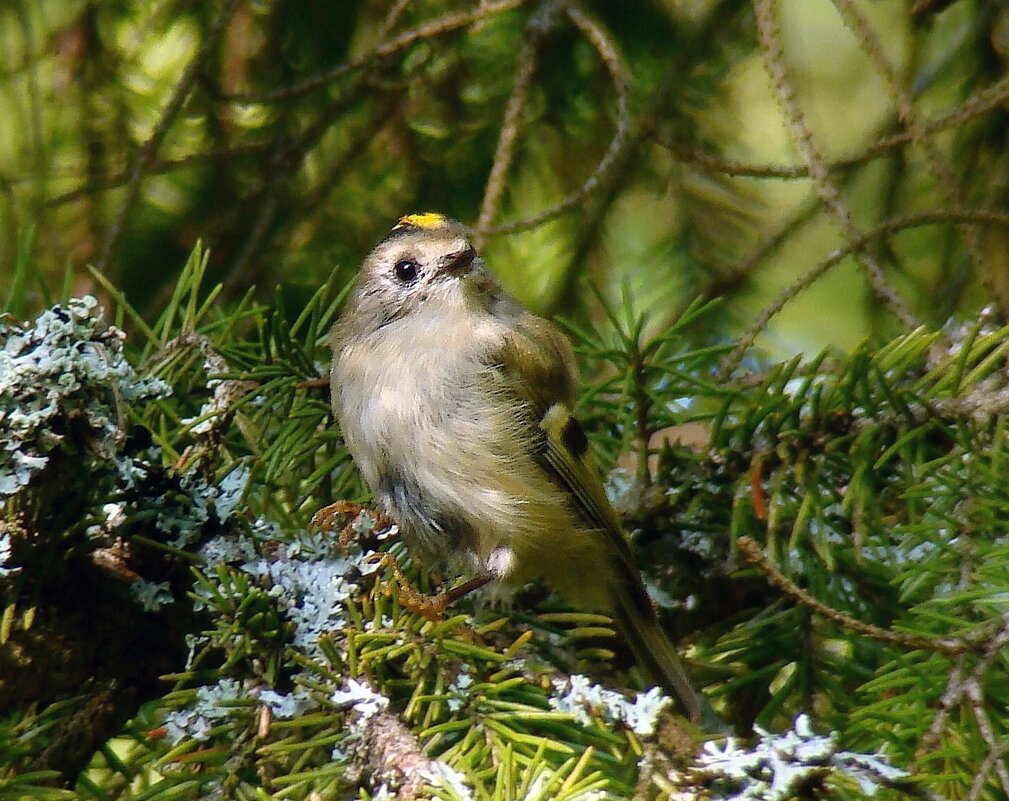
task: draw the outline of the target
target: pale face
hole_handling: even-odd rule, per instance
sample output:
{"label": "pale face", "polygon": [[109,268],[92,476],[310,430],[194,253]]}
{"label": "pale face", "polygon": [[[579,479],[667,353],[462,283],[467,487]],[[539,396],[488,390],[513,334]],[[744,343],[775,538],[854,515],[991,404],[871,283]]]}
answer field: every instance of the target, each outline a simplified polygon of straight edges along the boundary
{"label": "pale face", "polygon": [[371,330],[376,330],[423,309],[447,311],[464,307],[473,309],[486,304],[488,295],[493,293],[495,285],[488,275],[461,225],[447,219],[444,224],[434,227],[396,229],[371,252],[363,264],[358,289],[352,302],[356,307],[355,315]]}
{"label": "pale face", "polygon": [[377,246],[367,259],[363,268],[364,280],[371,286],[381,286],[388,292],[405,298],[409,295],[432,290],[438,283],[453,281],[468,274],[472,269],[476,254],[468,240],[464,235],[448,231],[444,232],[413,231],[394,234]]}

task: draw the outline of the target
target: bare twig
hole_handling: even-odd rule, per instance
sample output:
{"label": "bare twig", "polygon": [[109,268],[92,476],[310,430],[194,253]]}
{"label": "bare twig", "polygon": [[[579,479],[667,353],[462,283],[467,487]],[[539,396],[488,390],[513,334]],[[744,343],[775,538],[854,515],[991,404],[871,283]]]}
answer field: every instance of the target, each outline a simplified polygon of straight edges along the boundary
{"label": "bare twig", "polygon": [[[915,110],[913,99],[887,58],[877,35],[862,13],[851,0],[832,0],[846,25],[851,29],[863,50],[869,57],[887,87],[901,120],[906,126],[915,144],[920,146],[925,153],[929,168],[949,207],[963,206],[962,192],[952,171],[940,152],[934,140],[930,138],[924,121]],[[984,263],[980,252],[977,229],[969,227],[959,227],[964,243],[975,269]],[[981,276],[986,282],[990,280],[983,271]]]}
{"label": "bare twig", "polygon": [[[716,297],[724,292],[723,287],[737,284],[750,275],[788,240],[794,234],[805,225],[815,218],[822,209],[823,201],[818,195],[812,195],[805,204],[775,231],[765,238],[743,259],[721,275],[715,276],[705,290],[705,297]],[[753,336],[745,346],[740,343],[733,351],[721,360],[716,375],[719,380],[725,380],[738,365],[746,351],[762,328],[751,327]]]}
{"label": "bare twig", "polygon": [[973,677],[965,684],[966,690],[966,696],[969,701],[983,739],[989,749],[989,755],[1000,754],[993,761],[993,766],[998,777],[1004,797],[1009,798],[1009,771],[1001,754],[1004,745],[999,743],[995,734],[989,717],[985,709],[983,693],[977,678]]}
{"label": "bare twig", "polygon": [[[383,786],[394,793],[394,798],[400,801],[411,801],[419,796],[434,768],[434,762],[425,755],[416,737],[394,713],[379,710],[364,720],[361,735],[351,746],[352,759],[360,780],[365,780],[374,791]],[[358,712],[351,712],[353,725],[353,716],[360,716]]]}
{"label": "bare twig", "polygon": [[[335,80],[397,53],[420,41],[446,34],[475,24],[492,16],[519,8],[531,0],[490,0],[470,10],[446,14],[378,44],[371,50],[340,65],[282,88],[260,93],[225,94],[217,89],[213,90],[216,99],[237,103],[267,103],[294,98],[320,87],[328,85]],[[394,7],[396,18],[402,10]]]}
{"label": "bare twig", "polygon": [[[696,147],[680,143],[666,137],[656,130],[651,133],[652,139],[658,144],[670,151],[679,161],[704,168],[710,171],[734,177],[768,178],[773,179],[807,179],[811,173],[807,165],[783,165],[750,163],[726,158],[702,150]],[[827,162],[827,168],[833,172],[867,162],[881,154],[868,151],[852,158]]]}
{"label": "bare twig", "polygon": [[[725,158],[672,140],[655,131],[651,135],[657,143],[666,148],[680,160],[731,176],[778,179],[804,179],[810,177],[810,168],[804,164],[783,165],[747,163]],[[1009,98],[1009,75],[971,96],[949,113],[923,123],[924,133],[930,136],[955,127],[984,114],[1001,105]],[[906,131],[881,137],[867,146],[863,153],[850,157],[824,162],[829,172],[834,172],[867,163],[916,140],[913,133]]]}
{"label": "bare twig", "polygon": [[923,736],[915,757],[916,762],[921,760],[924,755],[934,749],[946,727],[951,710],[959,704],[969,692],[972,682],[977,684],[1009,642],[1009,611],[1001,617],[1001,626],[985,647],[981,657],[968,675],[964,678],[965,662],[963,656],[959,659],[950,674],[945,691],[939,700],[937,711],[929,728]]}
{"label": "bare twig", "polygon": [[995,83],[971,96],[953,112],[930,125],[928,131],[937,130],[956,127],[1002,105],[1009,97],[1009,74]]}
{"label": "bare twig", "polygon": [[298,200],[298,206],[307,211],[316,213],[325,208],[327,196],[346,173],[347,169],[355,164],[360,155],[390,121],[402,112],[402,93],[391,93],[377,101],[377,108],[375,112],[358,131],[353,134],[344,152],[329,165],[325,173],[317,180],[309,193]]}
{"label": "bare twig", "polygon": [[187,65],[151,134],[134,157],[129,173],[126,192],[111,225],[106,233],[96,266],[98,270],[104,271],[122,234],[128,214],[139,193],[141,182],[168,131],[196,83],[203,65],[210,56],[240,0],[224,0],[223,5],[211,22],[199,49]]}
{"label": "bare twig", "polygon": [[[774,0],[753,0],[761,48],[767,70],[780,105],[791,127],[793,141],[809,171],[817,191],[838,222],[844,237],[849,243],[860,240],[861,234],[831,177],[827,166],[817,149],[803,113],[796,99],[794,88],[788,78],[781,41],[774,10]],[[858,249],[853,251],[864,270],[876,295],[887,304],[906,327],[912,328],[918,325],[917,319],[887,280],[882,268],[870,254]]]}
{"label": "bare twig", "polygon": [[223,282],[225,293],[231,293],[239,283],[246,287],[254,276],[246,275],[246,268],[253,260],[265,240],[285,198],[285,191],[299,171],[307,155],[338,117],[359,100],[365,89],[365,83],[359,82],[351,93],[345,93],[325,106],[312,122],[303,130],[292,136],[278,138],[269,159],[269,168],[263,171],[261,178],[243,195],[242,202],[245,207],[255,206],[255,215],[241,249],[230,267],[228,275]]}
{"label": "bare twig", "polygon": [[379,27],[377,39],[383,40],[392,30],[398,23],[401,17],[413,0],[396,0]]}
{"label": "bare twig", "polygon": [[619,156],[635,140],[630,135],[629,91],[630,87],[630,77],[611,35],[596,21],[577,6],[572,5],[565,8],[565,12],[574,24],[597,50],[610,75],[616,94],[616,111],[615,132],[603,156],[584,183],[556,205],[522,219],[481,229],[479,233],[483,237],[517,232],[531,229],[557,217],[578,205],[601,186],[604,178],[617,161]]}
{"label": "bare twig", "polygon": [[984,760],[978,768],[969,792],[968,801],[979,801],[989,776],[995,766],[996,762],[1003,762],[1003,758],[1009,748],[1009,743],[1003,743],[997,747],[990,749]]}
{"label": "bare twig", "polygon": [[[275,231],[270,229],[282,207],[281,199],[287,197],[281,188],[297,173],[293,163],[286,168],[277,172],[273,191],[267,191],[265,186],[259,191],[260,205],[249,236],[224,282],[225,290],[230,292],[240,285],[244,287],[258,283],[262,268],[262,262],[254,262],[255,255],[269,243]],[[316,213],[325,208],[325,196],[355,162],[362,152],[395,114],[399,107],[396,96],[379,100],[379,106],[362,127],[354,133],[345,149],[329,166],[326,173],[308,194],[296,199],[294,208]],[[301,144],[292,146],[291,151],[296,152],[296,163],[300,165],[325,129],[320,129],[318,134],[300,139]],[[294,229],[289,226],[286,236],[294,235]],[[295,159],[288,155],[289,163]]]}
{"label": "bare twig", "polygon": [[[647,133],[655,142],[668,149],[680,160],[717,172],[736,177],[746,177],[780,179],[803,179],[809,177],[809,169],[804,165],[753,164],[729,159],[669,140],[651,128]],[[941,132],[988,112],[1009,99],[1009,76],[977,93],[948,114],[927,122],[924,127],[929,134]],[[162,174],[208,161],[257,156],[269,151],[276,146],[276,142],[255,142],[235,146],[222,150],[195,153],[172,159],[153,159],[146,175]],[[886,136],[869,145],[864,154],[827,162],[828,169],[834,172],[866,163],[910,142],[912,137],[907,132]],[[114,176],[99,180],[92,180],[84,185],[47,199],[44,205],[49,208],[73,202],[97,192],[122,186],[130,181],[130,171],[126,170]],[[10,184],[15,185],[36,180],[35,176],[10,177]]]}
{"label": "bare twig", "polygon": [[[172,159],[152,159],[145,175],[157,175],[184,168],[205,162],[212,162],[261,155],[268,152],[277,145],[271,141],[235,145],[227,148],[195,153]],[[127,184],[130,180],[131,172],[127,170],[117,175],[106,178],[92,180],[83,185],[46,200],[45,206],[54,207],[74,202],[99,192]]]}
{"label": "bare twig", "polygon": [[859,236],[834,252],[786,288],[774,302],[765,307],[757,319],[740,339],[736,347],[725,357],[718,371],[723,376],[728,376],[737,367],[743,356],[769,321],[796,296],[811,285],[830,269],[875,239],[891,235],[903,230],[927,225],[948,223],[974,225],[1009,225],[1009,214],[985,210],[954,210],[938,211],[904,216],[889,220]]}
{"label": "bare twig", "polygon": [[537,56],[560,11],[560,1],[549,0],[527,23],[525,43],[518,55],[515,81],[507,103],[490,173],[488,177],[474,237],[474,245],[479,250],[484,246],[486,237],[483,231],[489,227],[497,213],[500,201],[504,191],[507,175],[513,161],[515,148],[522,121],[521,116],[526,104],[537,62]]}
{"label": "bare twig", "polygon": [[[361,97],[368,88],[367,80],[370,72],[359,77],[352,89],[343,93],[329,103],[310,125],[295,137],[278,139],[271,157],[273,167],[247,194],[247,198],[259,198],[259,207],[251,230],[224,283],[229,292],[240,282],[245,285],[256,282],[260,271],[257,267],[250,271],[246,269],[270,236],[272,227],[281,207],[282,187],[288,186],[309,153],[335,121]],[[330,168],[324,180],[316,189],[322,192],[338,178],[390,117],[392,109],[387,101],[380,111],[372,115],[367,124],[351,141],[344,153]],[[408,0],[401,0],[392,6],[380,26],[380,37],[393,28],[408,5]]]}
{"label": "bare twig", "polygon": [[771,562],[752,538],[746,536],[738,538],[738,545],[745,559],[764,573],[770,583],[790,598],[840,626],[876,640],[908,648],[935,651],[949,655],[961,653],[968,646],[963,640],[952,638],[931,638],[882,628],[859,620],[844,612],[832,608],[814,597],[789,579]]}

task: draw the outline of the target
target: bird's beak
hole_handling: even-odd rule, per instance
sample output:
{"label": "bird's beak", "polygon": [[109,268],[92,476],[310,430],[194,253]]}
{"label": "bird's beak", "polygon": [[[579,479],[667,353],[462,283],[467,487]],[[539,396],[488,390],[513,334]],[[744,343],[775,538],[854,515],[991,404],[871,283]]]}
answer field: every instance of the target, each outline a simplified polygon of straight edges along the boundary
{"label": "bird's beak", "polygon": [[458,250],[445,255],[441,260],[439,272],[446,275],[453,276],[461,276],[470,272],[476,255],[475,249],[468,244],[464,249]]}

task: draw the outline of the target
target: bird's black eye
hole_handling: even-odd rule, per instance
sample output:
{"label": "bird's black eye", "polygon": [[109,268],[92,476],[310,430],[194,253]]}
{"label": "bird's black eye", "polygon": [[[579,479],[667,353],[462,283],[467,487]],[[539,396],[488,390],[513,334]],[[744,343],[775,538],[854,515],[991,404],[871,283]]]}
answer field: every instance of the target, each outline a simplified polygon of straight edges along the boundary
{"label": "bird's black eye", "polygon": [[418,266],[415,261],[408,259],[404,259],[397,261],[394,267],[396,278],[403,283],[411,283],[416,280],[418,273]]}

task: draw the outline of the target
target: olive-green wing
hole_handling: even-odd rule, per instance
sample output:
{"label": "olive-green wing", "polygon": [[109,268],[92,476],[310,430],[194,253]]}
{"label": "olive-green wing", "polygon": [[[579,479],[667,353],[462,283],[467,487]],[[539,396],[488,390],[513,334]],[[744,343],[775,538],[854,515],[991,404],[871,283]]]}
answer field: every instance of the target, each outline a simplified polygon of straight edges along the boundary
{"label": "olive-green wing", "polygon": [[559,402],[572,405],[577,391],[577,368],[573,352],[567,338],[549,321],[525,312],[518,319],[501,346],[492,356],[491,360],[507,377],[521,400],[527,402],[539,420],[551,406]]}
{"label": "olive-green wing", "polygon": [[576,387],[576,374],[573,352],[565,336],[548,321],[525,314],[493,359],[507,376],[517,395],[528,404],[536,420],[537,438],[536,457],[546,472],[571,498],[589,528],[604,532],[615,550],[637,576],[632,555],[618,519],[606,495],[589,448],[589,443],[582,427],[570,410]]}
{"label": "olive-green wing", "polygon": [[614,563],[616,582],[610,587],[612,611],[639,662],[669,692],[679,697],[688,716],[695,722],[703,721],[714,730],[722,730],[721,724],[707,700],[695,691],[676,651],[659,624],[619,521],[606,495],[590,452],[587,437],[570,410],[575,387],[574,359],[567,339],[547,321],[528,315],[522,318],[493,361],[504,374],[513,390],[529,407],[531,436],[535,439],[536,456],[546,475],[565,491],[585,522],[587,536],[603,535],[619,561]]}

